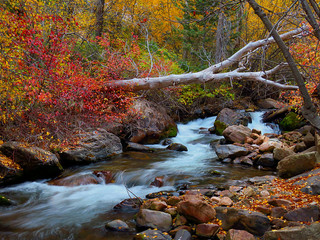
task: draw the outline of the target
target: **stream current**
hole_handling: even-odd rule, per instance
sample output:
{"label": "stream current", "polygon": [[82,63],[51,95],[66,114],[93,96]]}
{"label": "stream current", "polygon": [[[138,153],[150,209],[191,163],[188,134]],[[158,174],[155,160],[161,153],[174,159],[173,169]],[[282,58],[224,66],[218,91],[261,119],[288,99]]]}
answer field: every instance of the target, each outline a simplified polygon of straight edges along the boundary
{"label": "stream current", "polygon": [[[129,226],[134,227],[133,217],[134,213],[117,212],[113,210],[114,206],[126,198],[137,196],[143,198],[149,193],[161,191],[173,191],[182,186],[195,187],[213,187],[218,186],[230,180],[238,180],[260,175],[272,174],[272,172],[260,171],[254,168],[237,165],[223,164],[217,160],[217,156],[209,144],[211,140],[222,138],[214,134],[208,134],[201,129],[212,127],[216,116],[192,121],[186,124],[178,124],[178,135],[171,141],[183,144],[188,148],[188,152],[178,152],[166,150],[159,144],[149,146],[157,150],[152,153],[126,152],[105,161],[85,166],[71,168],[64,171],[63,176],[79,175],[91,173],[96,170],[109,170],[115,173],[115,182],[108,184],[94,184],[70,187],[48,185],[45,180],[30,182],[26,182],[0,189],[0,193],[14,201],[16,205],[9,207],[0,207],[0,239],[101,239],[116,240],[132,239],[133,233],[116,233],[108,232],[103,228],[106,222],[116,219],[121,219],[127,222]],[[278,133],[277,125],[268,126],[260,122],[263,112],[253,112],[252,117],[252,123],[247,127],[259,129],[264,133]],[[149,185],[158,176],[164,176],[164,186],[160,188]]]}

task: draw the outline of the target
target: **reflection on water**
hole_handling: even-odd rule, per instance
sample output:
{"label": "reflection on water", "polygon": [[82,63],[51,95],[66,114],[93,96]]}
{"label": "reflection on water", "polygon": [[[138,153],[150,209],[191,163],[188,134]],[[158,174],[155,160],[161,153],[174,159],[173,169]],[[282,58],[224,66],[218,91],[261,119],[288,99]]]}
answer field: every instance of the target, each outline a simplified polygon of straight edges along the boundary
{"label": "reflection on water", "polygon": [[[87,174],[97,170],[111,170],[115,175],[115,183],[104,185],[89,185],[70,187],[48,185],[45,181],[29,182],[6,188],[0,189],[0,193],[4,194],[16,202],[16,206],[0,209],[0,237],[6,239],[131,239],[133,233],[113,234],[104,230],[104,224],[109,220],[119,218],[127,221],[134,228],[133,213],[118,213],[112,210],[114,205],[129,197],[129,193],[144,198],[146,194],[164,190],[174,190],[181,185],[212,187],[218,185],[223,184],[230,179],[241,179],[270,173],[238,165],[225,165],[217,161],[217,156],[209,145],[210,141],[221,137],[211,134],[200,133],[200,128],[210,128],[213,124],[215,117],[205,118],[178,125],[179,133],[177,137],[173,138],[173,142],[184,144],[188,148],[188,152],[178,152],[166,150],[161,144],[151,146],[157,150],[151,153],[127,152],[114,157],[110,160],[86,166],[66,170],[63,176]],[[264,132],[275,132],[272,128],[266,126],[260,122],[261,113],[253,113],[253,123],[248,127],[259,129]],[[149,185],[158,176],[163,176],[165,185],[162,189]]]}

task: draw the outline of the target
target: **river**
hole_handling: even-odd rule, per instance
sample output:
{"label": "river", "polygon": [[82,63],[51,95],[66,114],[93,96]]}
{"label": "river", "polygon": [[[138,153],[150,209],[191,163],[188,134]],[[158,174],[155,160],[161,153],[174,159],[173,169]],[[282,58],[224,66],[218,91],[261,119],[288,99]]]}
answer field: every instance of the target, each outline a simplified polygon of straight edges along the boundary
{"label": "river", "polygon": [[[207,134],[205,129],[212,127],[215,117],[211,117],[204,119],[198,119],[185,124],[178,124],[179,133],[172,141],[183,144],[188,148],[188,152],[177,152],[167,150],[160,144],[150,146],[156,149],[154,153],[126,152],[105,161],[86,166],[76,167],[65,170],[64,176],[87,174],[97,170],[111,170],[115,175],[115,182],[110,184],[94,184],[71,187],[57,186],[50,185],[46,183],[48,179],[34,182],[27,182],[0,189],[0,193],[6,196],[17,204],[13,206],[0,208],[0,239],[101,239],[116,240],[132,239],[133,233],[124,233],[120,234],[107,232],[104,228],[105,223],[114,219],[119,218],[127,222],[130,226],[134,227],[133,217],[134,213],[123,213],[114,211],[113,206],[125,199],[135,195],[144,198],[146,194],[161,191],[173,191],[183,186],[191,188],[200,187],[213,188],[224,184],[229,180],[237,180],[259,175],[273,174],[271,173],[244,166],[223,164],[218,161],[215,153],[209,145],[210,141],[221,137],[211,134]],[[261,123],[261,116],[263,112],[253,112],[252,117],[253,121],[248,128],[255,128],[260,130],[264,133],[270,133],[279,131],[276,126],[271,127]],[[160,188],[149,185],[157,176],[163,176],[165,185]]]}

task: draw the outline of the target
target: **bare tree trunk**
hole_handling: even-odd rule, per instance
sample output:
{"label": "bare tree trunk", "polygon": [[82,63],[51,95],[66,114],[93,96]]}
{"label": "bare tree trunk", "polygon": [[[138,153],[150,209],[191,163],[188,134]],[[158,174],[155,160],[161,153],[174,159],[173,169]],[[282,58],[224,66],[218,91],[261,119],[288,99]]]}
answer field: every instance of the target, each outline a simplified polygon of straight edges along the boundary
{"label": "bare tree trunk", "polygon": [[[161,77],[145,78],[137,78],[126,80],[109,81],[106,85],[109,87],[128,87],[135,91],[151,89],[158,89],[171,86],[183,85],[195,83],[218,82],[234,80],[253,81],[261,82],[283,90],[298,90],[297,86],[288,85],[275,82],[267,79],[271,76],[285,65],[281,64],[274,68],[268,71],[250,72],[243,72],[245,69],[246,59],[249,58],[250,54],[260,47],[266,46],[275,42],[274,38],[270,37],[271,38],[251,42],[227,59],[199,72],[165,76]],[[293,38],[297,36],[303,32],[303,28],[299,28],[292,31],[285,33],[280,36],[281,39],[285,40]],[[227,72],[222,72],[222,71],[240,62],[240,68],[236,70]]]}
{"label": "bare tree trunk", "polygon": [[306,18],[307,20],[314,30],[314,35],[318,38],[316,39],[320,40],[320,31],[319,24],[317,22],[316,18],[315,18],[313,13],[307,1],[305,0],[299,0],[303,9],[306,14]]}
{"label": "bare tree trunk", "polygon": [[292,56],[290,53],[288,48],[283,41],[273,25],[268,18],[261,8],[256,2],[255,0],[246,0],[254,10],[256,14],[257,14],[273,37],[278,45],[287,61],[288,65],[289,65],[292,72],[295,80],[298,86],[304,101],[304,105],[301,110],[304,116],[312,125],[318,129],[320,129],[320,119],[317,114],[316,109],[313,103],[305,85],[304,80],[298,69]]}
{"label": "bare tree trunk", "polygon": [[104,17],[104,12],[105,0],[97,0],[96,5],[95,13],[96,15],[96,36],[102,37],[101,36],[103,31]]}

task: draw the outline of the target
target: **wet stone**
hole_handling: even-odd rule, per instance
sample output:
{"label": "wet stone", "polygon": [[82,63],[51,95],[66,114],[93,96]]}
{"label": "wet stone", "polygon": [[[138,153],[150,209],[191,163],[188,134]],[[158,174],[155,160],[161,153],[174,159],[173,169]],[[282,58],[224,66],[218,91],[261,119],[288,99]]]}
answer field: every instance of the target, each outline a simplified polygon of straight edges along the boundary
{"label": "wet stone", "polygon": [[105,226],[107,230],[116,231],[128,231],[130,230],[128,225],[124,222],[121,220],[114,220],[112,221],[107,223]]}

